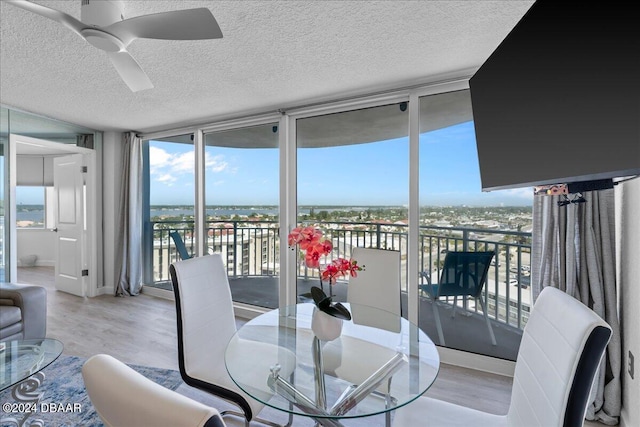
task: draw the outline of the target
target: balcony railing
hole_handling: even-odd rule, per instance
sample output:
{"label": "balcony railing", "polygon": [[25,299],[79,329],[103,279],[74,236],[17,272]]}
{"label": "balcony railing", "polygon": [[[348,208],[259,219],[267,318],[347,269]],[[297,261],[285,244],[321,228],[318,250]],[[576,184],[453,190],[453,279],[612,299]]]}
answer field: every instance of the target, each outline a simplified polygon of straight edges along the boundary
{"label": "balcony railing", "polygon": [[[421,226],[419,238],[419,280],[424,283],[432,277],[437,281],[446,251],[470,250],[474,251],[493,250],[496,254],[489,273],[484,296],[489,315],[493,320],[519,329],[523,328],[528,318],[531,299],[529,284],[529,274],[531,243],[531,233],[515,231],[453,227]],[[279,259],[279,225],[277,221],[216,220],[207,222],[207,247],[210,253],[220,253],[225,261],[229,278],[276,277],[280,274]],[[403,265],[401,281],[404,292],[407,288],[408,268],[407,264],[408,228],[405,224],[377,222],[306,222],[321,228],[334,245],[334,249],[328,260],[337,257],[350,257],[353,247],[371,247],[399,251]],[[193,253],[195,245],[193,222],[177,221],[157,221],[151,223],[153,231],[153,283],[159,286],[166,286],[169,281],[169,265],[180,258],[169,236],[169,232],[176,231],[181,234],[189,252]],[[300,262],[299,276],[304,279],[317,277],[317,270],[309,270]],[[457,302],[460,307],[471,312],[477,312],[474,302],[463,298]]]}

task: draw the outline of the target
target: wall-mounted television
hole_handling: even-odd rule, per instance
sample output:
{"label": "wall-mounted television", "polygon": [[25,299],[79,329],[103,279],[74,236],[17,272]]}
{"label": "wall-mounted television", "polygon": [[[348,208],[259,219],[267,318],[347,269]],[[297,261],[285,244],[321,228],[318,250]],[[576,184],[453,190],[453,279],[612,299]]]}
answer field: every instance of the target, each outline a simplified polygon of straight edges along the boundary
{"label": "wall-mounted television", "polygon": [[640,175],[640,46],[640,28],[629,5],[620,3],[582,3],[578,6],[566,3],[538,0],[469,81],[482,185],[483,191],[558,183],[579,182]]}

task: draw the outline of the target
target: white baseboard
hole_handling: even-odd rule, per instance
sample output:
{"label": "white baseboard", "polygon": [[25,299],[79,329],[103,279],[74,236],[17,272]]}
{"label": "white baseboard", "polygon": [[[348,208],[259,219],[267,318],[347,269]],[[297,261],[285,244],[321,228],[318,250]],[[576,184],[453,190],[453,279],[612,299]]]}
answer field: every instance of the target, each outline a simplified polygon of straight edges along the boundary
{"label": "white baseboard", "polygon": [[258,307],[241,303],[234,302],[234,312],[235,316],[240,318],[249,320],[254,318],[263,313],[270,311],[268,308]]}
{"label": "white baseboard", "polygon": [[515,366],[515,362],[467,352],[451,349],[444,347],[437,347],[440,357],[442,363],[476,370],[504,376],[513,377]]}
{"label": "white baseboard", "polygon": [[17,263],[17,267],[22,267],[26,268],[31,267],[55,267],[55,261],[53,260],[39,260],[41,259],[36,260],[35,264],[30,266],[23,266],[20,260],[18,259]]}
{"label": "white baseboard", "polygon": [[[465,352],[444,347],[438,347],[438,351],[441,359],[441,363],[452,365],[505,376],[513,377],[515,366],[515,362],[472,353]],[[251,319],[269,310],[268,309],[240,303],[234,303],[234,312],[237,317],[245,319]],[[149,286],[144,286],[142,292],[147,295],[171,300],[175,300],[173,292]]]}
{"label": "white baseboard", "polygon": [[170,300],[175,300],[175,297],[172,291],[161,289],[151,286],[143,286],[141,293],[147,295]]}
{"label": "white baseboard", "polygon": [[97,288],[96,295],[94,296],[107,295],[113,295],[114,291],[114,289],[108,286],[102,286]]}
{"label": "white baseboard", "polygon": [[36,262],[36,266],[41,267],[55,267],[55,261],[53,260],[37,260]]}

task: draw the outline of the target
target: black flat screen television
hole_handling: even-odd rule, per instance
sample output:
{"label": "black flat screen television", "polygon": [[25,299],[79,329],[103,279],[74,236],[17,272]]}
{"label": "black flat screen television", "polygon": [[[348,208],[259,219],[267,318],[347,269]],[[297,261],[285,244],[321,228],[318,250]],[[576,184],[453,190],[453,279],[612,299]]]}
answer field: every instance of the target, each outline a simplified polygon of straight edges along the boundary
{"label": "black flat screen television", "polygon": [[569,3],[537,0],[494,52],[472,77],[469,82],[483,191],[548,184],[578,182],[640,175],[640,28],[629,5],[620,3],[581,3],[578,7]]}

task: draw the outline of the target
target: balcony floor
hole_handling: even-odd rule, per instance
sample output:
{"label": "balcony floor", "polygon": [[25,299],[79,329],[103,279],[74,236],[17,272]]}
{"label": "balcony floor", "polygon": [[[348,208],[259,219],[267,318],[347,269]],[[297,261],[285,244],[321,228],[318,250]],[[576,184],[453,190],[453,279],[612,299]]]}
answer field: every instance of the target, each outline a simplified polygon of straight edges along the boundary
{"label": "balcony floor", "polygon": [[[451,304],[439,303],[439,310],[444,337],[447,347],[455,349],[515,361],[520,343],[522,332],[516,328],[492,320],[492,326],[496,339],[496,346],[492,345],[488,329],[484,318],[481,313],[470,313],[460,309],[456,310],[456,317],[451,317]],[[278,306],[278,277],[248,277],[246,278],[230,278],[229,283],[234,301],[273,309]],[[421,298],[419,312],[419,326],[436,344],[440,345],[431,302],[428,298]],[[342,283],[337,283],[333,288],[334,300],[341,301],[346,301],[347,285]],[[319,284],[316,280],[299,280],[298,284],[299,294],[308,293],[311,286]],[[403,313],[407,312],[407,294],[402,292],[402,307]]]}

